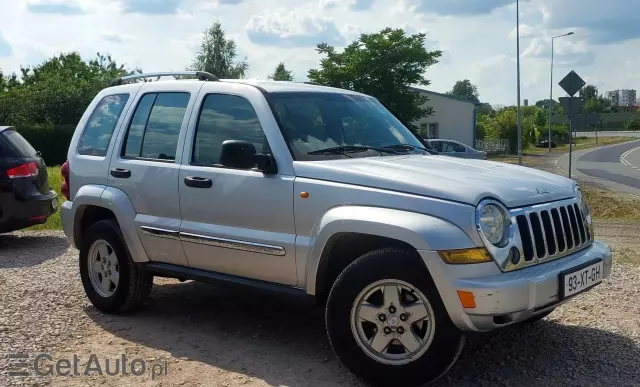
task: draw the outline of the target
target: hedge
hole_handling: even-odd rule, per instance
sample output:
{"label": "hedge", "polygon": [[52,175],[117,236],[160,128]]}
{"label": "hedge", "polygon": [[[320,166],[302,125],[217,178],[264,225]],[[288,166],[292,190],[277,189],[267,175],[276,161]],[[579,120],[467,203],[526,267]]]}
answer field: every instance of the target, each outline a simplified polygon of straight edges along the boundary
{"label": "hedge", "polygon": [[75,126],[57,126],[32,125],[23,127],[21,126],[16,127],[17,131],[37,150],[41,152],[43,158],[48,166],[60,165],[65,162],[70,142],[75,130]]}

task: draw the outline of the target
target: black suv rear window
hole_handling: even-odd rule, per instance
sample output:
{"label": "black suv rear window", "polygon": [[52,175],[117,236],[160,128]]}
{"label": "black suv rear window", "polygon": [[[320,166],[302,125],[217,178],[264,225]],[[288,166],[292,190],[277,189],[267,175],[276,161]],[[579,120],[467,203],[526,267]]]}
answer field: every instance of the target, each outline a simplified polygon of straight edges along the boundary
{"label": "black suv rear window", "polygon": [[27,158],[36,156],[37,152],[31,145],[24,137],[14,130],[9,129],[2,132],[2,136],[5,143],[2,147],[2,152],[5,157]]}

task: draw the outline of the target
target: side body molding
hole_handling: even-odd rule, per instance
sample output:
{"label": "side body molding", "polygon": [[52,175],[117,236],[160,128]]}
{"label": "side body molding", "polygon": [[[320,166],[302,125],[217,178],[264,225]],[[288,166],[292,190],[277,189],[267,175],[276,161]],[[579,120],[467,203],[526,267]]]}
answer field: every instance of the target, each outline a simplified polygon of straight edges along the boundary
{"label": "side body molding", "polygon": [[474,243],[464,231],[455,225],[445,220],[428,215],[395,209],[360,206],[342,206],[332,208],[321,217],[313,228],[305,268],[306,282],[304,286],[308,294],[316,295],[317,283],[323,280],[329,257],[323,257],[323,252],[332,236],[342,233],[357,233],[373,235],[399,240],[406,243],[419,250],[463,249],[475,247]]}

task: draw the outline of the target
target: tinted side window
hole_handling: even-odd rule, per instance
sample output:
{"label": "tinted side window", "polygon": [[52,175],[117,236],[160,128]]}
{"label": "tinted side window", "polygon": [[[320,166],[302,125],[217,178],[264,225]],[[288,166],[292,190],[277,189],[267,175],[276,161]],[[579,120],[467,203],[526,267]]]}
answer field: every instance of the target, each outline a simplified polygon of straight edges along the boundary
{"label": "tinted side window", "polygon": [[132,119],[129,127],[125,144],[125,149],[124,156],[129,157],[139,157],[140,155],[142,144],[142,139],[144,132],[151,110],[156,99],[157,94],[148,94],[143,96],[138,105]]}
{"label": "tinted side window", "polygon": [[454,152],[462,153],[466,152],[466,148],[463,146],[456,143],[450,143],[451,146]]}
{"label": "tinted side window", "polygon": [[84,155],[105,156],[115,127],[120,116],[129,97],[128,93],[119,95],[113,95],[104,97],[98,104],[92,113],[81,137],[79,141],[78,149],[78,153]]}
{"label": "tinted side window", "polygon": [[137,157],[149,159],[175,160],[179,135],[190,97],[190,93],[154,93],[143,95],[137,107],[129,127],[123,153],[124,157]]}
{"label": "tinted side window", "polygon": [[270,153],[269,147],[256,113],[248,100],[242,97],[222,94],[210,94],[205,98],[198,121],[196,132],[192,162],[197,164],[214,165],[219,164],[219,160],[221,144],[226,140],[241,140],[248,141],[254,144],[257,153]]}

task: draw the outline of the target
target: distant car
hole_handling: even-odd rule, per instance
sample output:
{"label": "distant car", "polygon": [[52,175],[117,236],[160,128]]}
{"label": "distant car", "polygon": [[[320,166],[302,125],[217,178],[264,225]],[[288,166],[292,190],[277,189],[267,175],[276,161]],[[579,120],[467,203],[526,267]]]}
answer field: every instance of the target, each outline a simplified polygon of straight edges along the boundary
{"label": "distant car", "polygon": [[[543,141],[539,141],[536,145],[536,147],[541,148],[548,148],[549,146],[549,141],[547,140],[541,140]],[[551,141],[551,148],[556,148],[557,146],[555,142]]]}
{"label": "distant car", "polygon": [[48,176],[46,166],[39,153],[13,127],[7,126],[0,126],[0,233],[8,232],[47,222],[47,218],[57,211],[58,207],[57,193],[49,186]]}
{"label": "distant car", "polygon": [[487,159],[487,153],[483,151],[479,151],[460,142],[454,140],[436,139],[427,140],[430,144],[439,154],[444,155],[463,158],[470,159]]}

